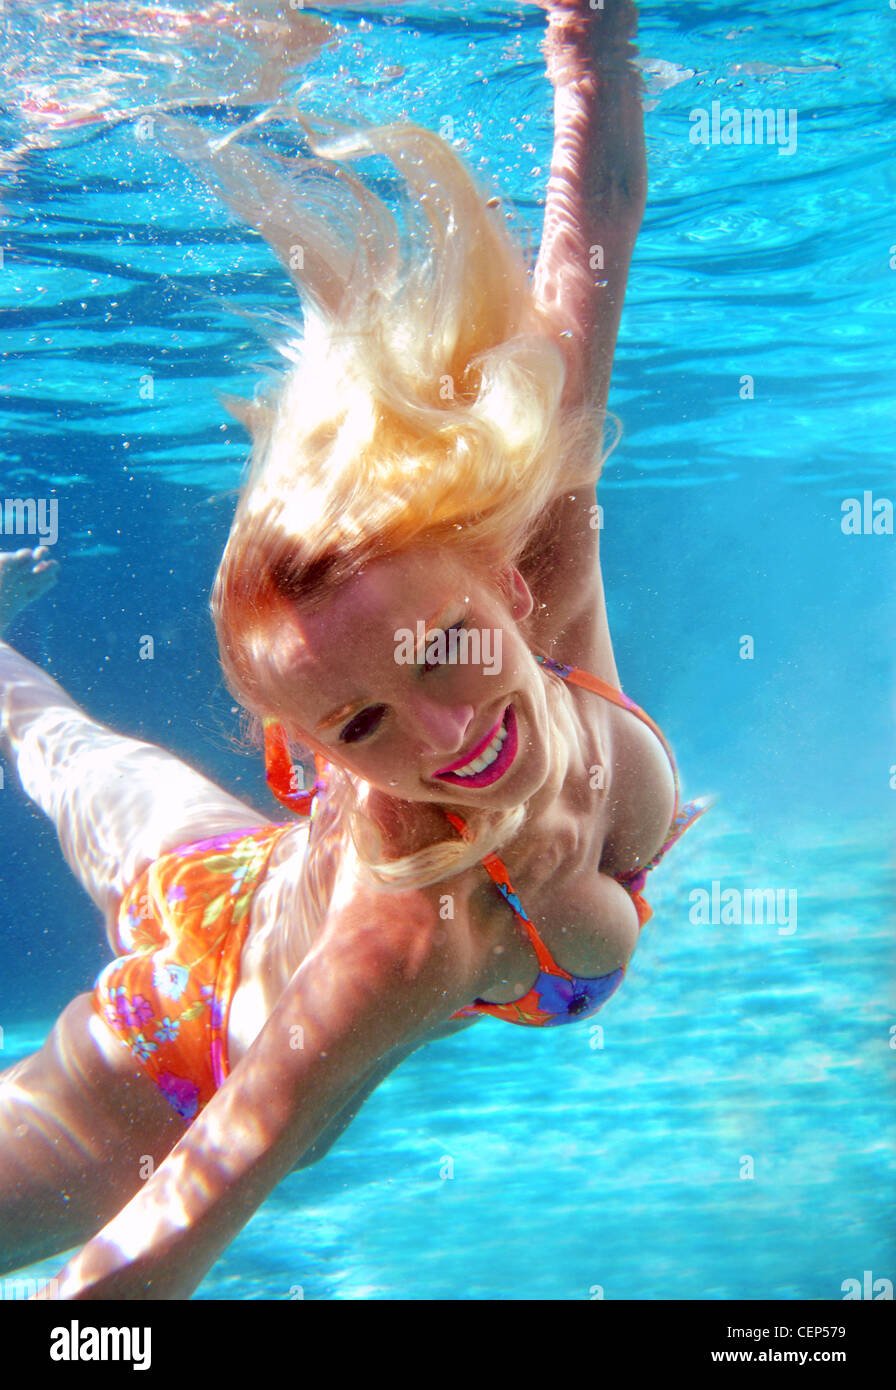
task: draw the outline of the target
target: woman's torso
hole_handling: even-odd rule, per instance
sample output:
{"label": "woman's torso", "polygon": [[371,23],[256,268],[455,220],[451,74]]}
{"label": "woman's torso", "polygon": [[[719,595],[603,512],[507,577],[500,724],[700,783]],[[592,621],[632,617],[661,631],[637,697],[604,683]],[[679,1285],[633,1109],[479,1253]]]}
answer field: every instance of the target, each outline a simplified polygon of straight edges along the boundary
{"label": "woman's torso", "polygon": [[[591,691],[566,685],[557,694],[570,701],[578,740],[563,787],[553,801],[530,815],[515,837],[499,850],[533,925],[558,965],[576,976],[599,977],[627,964],[638,940],[638,917],[630,895],[616,879],[647,865],[662,844],[674,815],[675,785],[669,758],[659,739],[639,718]],[[290,979],[321,933],[323,918],[311,910],[301,889],[309,825],[302,821],[279,840],[254,899],[229,1021],[228,1040],[231,1067],[236,1064],[260,1031]],[[455,918],[446,927],[469,935],[462,947],[471,964],[470,997],[505,1003],[525,995],[539,971],[531,943],[480,864],[444,883],[455,904]],[[445,836],[445,817],[440,807],[421,805],[413,849]],[[432,1032],[433,1039],[468,1027],[471,1020],[446,1021]],[[354,866],[343,861],[332,871],[351,875]]]}

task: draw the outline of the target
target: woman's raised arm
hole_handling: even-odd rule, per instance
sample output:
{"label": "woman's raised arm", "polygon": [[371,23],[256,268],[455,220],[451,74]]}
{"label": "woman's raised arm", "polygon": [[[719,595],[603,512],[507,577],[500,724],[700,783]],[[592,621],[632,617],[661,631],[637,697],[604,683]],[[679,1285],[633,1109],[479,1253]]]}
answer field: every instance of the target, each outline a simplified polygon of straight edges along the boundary
{"label": "woman's raised arm", "polygon": [[[548,74],[554,87],[554,143],[542,241],[534,278],[534,294],[552,318],[566,350],[568,371],[565,401],[571,407],[586,404],[601,412],[606,405],[631,256],[642,221],[646,198],[646,172],[640,74],[633,62],[638,7],[629,0],[602,0],[602,8],[591,8],[587,0],[548,0],[548,29],[544,44]],[[599,560],[599,521],[591,489],[580,488],[574,495],[561,494],[547,510],[530,544],[534,590],[539,603],[534,638],[547,653],[618,682],[607,622]]]}
{"label": "woman's raised arm", "polygon": [[300,967],[259,1036],[226,1081],[143,1188],[62,1270],[53,1290],[57,1299],[186,1299],[250,1217],[390,1053],[405,1055],[437,1024],[470,999],[470,985],[455,945],[465,934],[445,933],[434,888],[385,895],[370,889],[331,914],[321,940]]}
{"label": "woman's raised arm", "polygon": [[587,0],[550,0],[544,48],[548,74],[554,87],[554,143],[541,248],[535,272],[534,292],[570,338],[572,375],[571,394],[601,408],[605,406],[632,250],[641,224],[646,198],[646,173],[640,73],[633,63],[638,8],[629,0],[602,0],[600,7],[591,7]]}

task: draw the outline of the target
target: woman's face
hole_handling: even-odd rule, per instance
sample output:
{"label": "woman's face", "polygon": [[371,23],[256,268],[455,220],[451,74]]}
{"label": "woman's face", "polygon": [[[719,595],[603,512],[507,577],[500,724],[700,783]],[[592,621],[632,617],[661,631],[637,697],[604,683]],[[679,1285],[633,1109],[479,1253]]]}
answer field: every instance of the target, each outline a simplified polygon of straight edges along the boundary
{"label": "woman's face", "polygon": [[293,611],[277,633],[278,667],[286,681],[285,723],[308,745],[383,791],[406,800],[478,805],[490,810],[506,810],[532,796],[544,782],[549,770],[546,703],[540,671],[519,628],[533,609],[532,597],[518,570],[487,577],[445,550],[417,550],[372,562],[314,612]]}

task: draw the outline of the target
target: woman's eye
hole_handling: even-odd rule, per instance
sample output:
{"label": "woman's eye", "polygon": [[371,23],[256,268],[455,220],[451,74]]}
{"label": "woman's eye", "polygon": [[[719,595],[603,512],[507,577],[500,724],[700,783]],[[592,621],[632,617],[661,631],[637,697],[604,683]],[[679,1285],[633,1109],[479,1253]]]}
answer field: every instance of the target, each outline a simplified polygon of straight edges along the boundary
{"label": "woman's eye", "polygon": [[[450,661],[452,649],[447,634],[453,631],[458,631],[464,628],[464,621],[462,620],[453,625],[449,628],[444,630],[442,634],[445,639],[445,644],[444,649],[446,654],[446,658]],[[425,671],[434,669],[443,663],[438,660],[430,660],[428,657],[424,662],[421,669]],[[433,635],[437,639],[437,633]],[[431,644],[427,642],[427,647]]]}
{"label": "woman's eye", "polygon": [[376,705],[364,709],[349,722],[342,730],[339,735],[340,740],[347,743],[358,741],[370,735],[379,725],[387,708],[383,705]]}

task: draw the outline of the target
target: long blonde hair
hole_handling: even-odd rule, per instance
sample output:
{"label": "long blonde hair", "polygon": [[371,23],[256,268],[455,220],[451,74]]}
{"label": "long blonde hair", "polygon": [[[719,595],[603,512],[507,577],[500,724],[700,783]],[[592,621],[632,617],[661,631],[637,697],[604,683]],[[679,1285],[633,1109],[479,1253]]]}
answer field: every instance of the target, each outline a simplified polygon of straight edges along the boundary
{"label": "long blonde hair", "polygon": [[[288,370],[252,400],[227,402],[252,433],[251,465],[214,586],[212,605],[225,681],[244,706],[258,717],[285,717],[274,691],[283,684],[273,632],[286,607],[317,605],[370,560],[424,544],[447,546],[472,564],[492,568],[518,561],[551,500],[572,488],[595,483],[602,465],[603,414],[563,404],[566,362],[558,330],[532,296],[525,262],[507,233],[502,212],[479,191],[460,159],[439,136],[412,124],[324,134],[292,107],[272,112],[290,115],[306,134],[313,156],[290,159],[246,147],[243,137],[271,113],[212,146],[190,126],[165,121],[165,137],[214,182],[224,199],[272,245],[300,292],[305,322],[281,346]],[[447,827],[443,842],[390,861],[364,807],[369,786],[336,765],[312,841],[347,833],[376,881],[389,887],[423,886],[461,871],[514,835],[525,815],[524,805],[499,813],[464,809],[469,833],[465,842]],[[385,156],[400,192],[396,212],[347,168],[345,160]]]}

